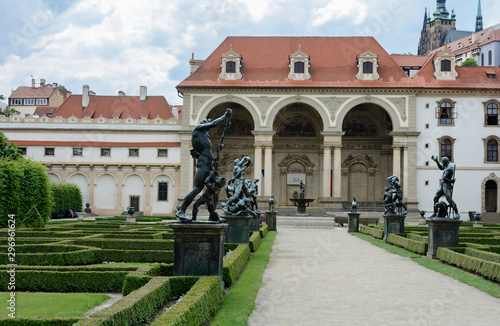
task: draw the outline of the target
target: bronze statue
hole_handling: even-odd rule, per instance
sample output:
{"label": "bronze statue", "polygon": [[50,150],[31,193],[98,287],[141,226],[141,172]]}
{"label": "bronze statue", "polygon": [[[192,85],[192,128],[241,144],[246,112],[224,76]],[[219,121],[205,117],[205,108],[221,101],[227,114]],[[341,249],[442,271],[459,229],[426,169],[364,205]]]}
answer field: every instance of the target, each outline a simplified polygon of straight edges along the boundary
{"label": "bronze statue", "polygon": [[395,207],[393,199],[393,193],[390,187],[386,186],[385,189],[384,197],[385,209],[385,215],[394,215],[395,213]]}
{"label": "bronze statue", "polygon": [[442,211],[441,207],[437,205],[440,198],[444,195],[449,204],[454,211],[455,215],[454,215],[453,219],[460,219],[460,215],[456,204],[452,199],[454,183],[455,183],[455,168],[451,165],[448,157],[443,157],[440,163],[435,155],[430,158],[435,161],[439,169],[444,171],[441,180],[441,184],[435,195],[434,200],[434,213],[429,218],[441,217],[442,213],[438,214],[438,210]]}
{"label": "bronze statue", "polygon": [[353,196],[353,198],[351,210],[352,213],[357,213],[358,204],[357,204],[355,196]]}
{"label": "bronze statue", "polygon": [[[392,199],[395,208],[400,207],[404,208],[404,214],[407,214],[408,212],[407,206],[403,200],[403,195],[402,188],[399,182],[399,180],[397,176],[394,175],[387,178],[387,179],[392,189],[392,192],[394,195]],[[400,208],[398,212],[403,213]]]}
{"label": "bronze statue", "polygon": [[274,206],[275,202],[274,198],[274,194],[271,194],[271,196],[269,200],[269,211],[273,212],[274,210]]}
{"label": "bronze statue", "polygon": [[218,170],[210,170],[209,175],[205,181],[206,190],[202,196],[198,198],[193,206],[192,219],[194,221],[197,219],[198,207],[203,204],[205,204],[210,214],[208,221],[216,221],[225,222],[225,220],[219,217],[218,213],[216,212],[216,208],[218,200],[218,195],[221,188],[225,186],[226,180],[223,176],[222,178],[218,176]]}
{"label": "bronze statue", "polygon": [[[257,203],[257,183],[260,179],[249,180],[245,180],[245,170],[251,163],[250,157],[244,156],[241,160],[237,159],[234,161],[233,176],[228,182],[226,186],[226,193],[228,198],[227,202],[221,204],[223,210],[226,215],[247,215],[247,214],[255,216],[259,214]],[[234,186],[230,185],[235,182]]]}
{"label": "bronze statue", "polygon": [[303,194],[305,193],[305,186],[306,186],[301,179],[299,186],[300,188],[300,193]]}
{"label": "bronze statue", "polygon": [[[205,119],[197,126],[192,130],[192,148],[191,153],[192,157],[197,159],[196,165],[197,169],[194,179],[194,187],[185,197],[181,205],[177,207],[178,211],[175,215],[182,221],[187,221],[191,220],[187,218],[185,212],[196,196],[202,191],[211,170],[217,170],[217,159],[214,160],[212,152],[212,144],[209,137],[208,130],[219,125],[227,119],[226,127],[222,136],[221,141],[225,136],[225,132],[230,124],[229,120],[232,114],[232,110],[228,108],[224,115],[215,120]],[[222,148],[222,144],[220,144],[217,153]]]}

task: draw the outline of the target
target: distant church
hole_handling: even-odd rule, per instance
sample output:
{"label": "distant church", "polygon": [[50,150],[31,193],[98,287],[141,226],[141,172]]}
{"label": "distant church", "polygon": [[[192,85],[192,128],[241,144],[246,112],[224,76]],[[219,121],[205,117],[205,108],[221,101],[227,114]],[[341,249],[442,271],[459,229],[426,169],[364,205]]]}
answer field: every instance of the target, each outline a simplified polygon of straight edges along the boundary
{"label": "distant church", "polygon": [[[456,16],[453,9],[451,15],[446,8],[446,0],[437,0],[436,8],[432,15],[425,8],[424,19],[418,49],[418,55],[426,55],[431,51],[444,45],[453,42],[470,35],[475,32],[470,31],[460,31],[456,30]],[[480,0],[478,0],[478,6],[475,31],[476,32],[483,30],[483,26]]]}

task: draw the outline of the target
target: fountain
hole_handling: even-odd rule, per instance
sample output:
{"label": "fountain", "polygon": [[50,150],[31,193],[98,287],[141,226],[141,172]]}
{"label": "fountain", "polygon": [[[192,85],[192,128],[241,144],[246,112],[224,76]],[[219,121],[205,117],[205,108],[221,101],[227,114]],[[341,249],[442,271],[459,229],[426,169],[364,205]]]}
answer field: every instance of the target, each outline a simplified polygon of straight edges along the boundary
{"label": "fountain", "polygon": [[301,179],[299,187],[300,187],[300,193],[299,198],[289,198],[294,204],[294,206],[298,208],[297,216],[307,216],[306,211],[306,207],[308,207],[310,203],[314,201],[314,199],[312,199],[304,198],[305,189],[305,185]]}

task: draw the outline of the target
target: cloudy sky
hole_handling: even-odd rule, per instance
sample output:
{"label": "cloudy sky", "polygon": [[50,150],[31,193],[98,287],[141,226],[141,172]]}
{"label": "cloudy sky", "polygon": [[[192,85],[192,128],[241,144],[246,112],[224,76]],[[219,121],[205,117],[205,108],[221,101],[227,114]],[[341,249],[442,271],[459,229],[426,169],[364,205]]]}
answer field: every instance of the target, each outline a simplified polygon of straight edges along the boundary
{"label": "cloudy sky", "polygon": [[[130,95],[138,95],[140,85],[147,85],[149,95],[164,95],[171,104],[183,104],[174,87],[189,74],[189,60],[193,51],[196,59],[204,59],[228,36],[374,36],[389,53],[416,53],[425,7],[435,10],[436,0],[186,0],[30,0],[14,1],[2,0],[0,45],[0,93],[8,97],[15,87],[31,85],[31,76],[64,85],[75,94],[81,94],[84,83],[99,95],[116,95],[120,89]],[[447,0],[447,8],[450,12],[454,7],[457,17],[457,30],[474,30],[477,0]],[[499,23],[500,0],[481,0],[485,28]]]}

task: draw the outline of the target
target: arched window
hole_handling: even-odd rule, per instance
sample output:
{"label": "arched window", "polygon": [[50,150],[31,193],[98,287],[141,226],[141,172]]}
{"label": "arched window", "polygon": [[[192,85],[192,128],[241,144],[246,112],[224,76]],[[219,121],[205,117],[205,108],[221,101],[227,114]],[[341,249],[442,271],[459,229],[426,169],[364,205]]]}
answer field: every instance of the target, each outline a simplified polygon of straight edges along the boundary
{"label": "arched window", "polygon": [[451,103],[447,101],[443,101],[440,105],[439,110],[439,124],[442,125],[452,125],[453,123],[452,110],[452,105]]}
{"label": "arched window", "polygon": [[303,74],[305,71],[305,67],[304,62],[295,62],[294,65],[294,73],[297,74]]}
{"label": "arched window", "polygon": [[488,55],[488,65],[491,66],[492,64],[492,52],[493,51],[489,50]]}
{"label": "arched window", "polygon": [[486,111],[485,124],[488,125],[498,125],[498,105],[495,103],[489,103],[487,106]]}
{"label": "arched window", "polygon": [[445,138],[441,140],[440,147],[440,154],[441,158],[446,157],[448,157],[451,162],[453,160],[452,155],[452,142],[449,138]]}
{"label": "arched window", "polygon": [[484,66],[484,53],[482,53],[481,56],[481,66]]}
{"label": "arched window", "polygon": [[372,74],[373,72],[373,63],[371,62],[363,62],[363,73],[366,74]]}
{"label": "arched window", "polygon": [[498,141],[495,139],[489,139],[487,143],[487,162],[498,162]]}
{"label": "arched window", "polygon": [[449,60],[442,60],[441,63],[441,71],[444,72],[450,72],[451,70],[451,61]]}

